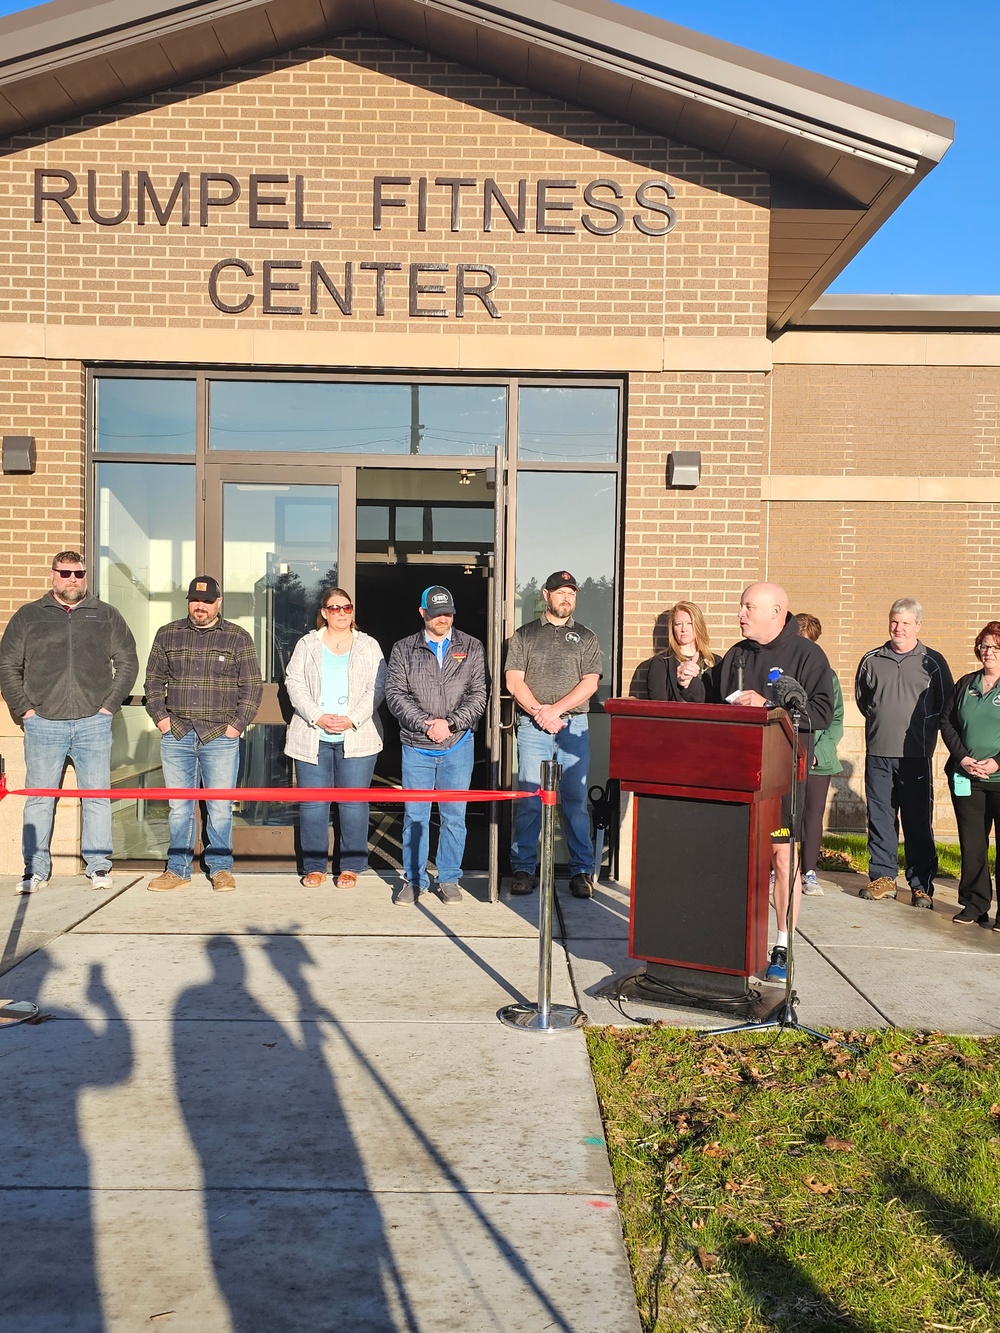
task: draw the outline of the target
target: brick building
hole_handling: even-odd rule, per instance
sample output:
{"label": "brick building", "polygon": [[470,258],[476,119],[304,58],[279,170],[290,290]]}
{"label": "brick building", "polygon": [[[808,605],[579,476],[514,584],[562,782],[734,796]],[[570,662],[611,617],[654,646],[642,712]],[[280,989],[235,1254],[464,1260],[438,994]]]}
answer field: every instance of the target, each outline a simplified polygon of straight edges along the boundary
{"label": "brick building", "polygon": [[[886,609],[897,594],[924,600],[926,638],[965,670],[975,632],[991,615],[1000,309],[986,300],[824,298],[823,290],[948,149],[950,122],[598,0],[481,6],[464,0],[206,0],[183,8],[58,1],[2,21],[0,221],[6,236],[7,280],[0,296],[0,377],[4,436],[34,439],[35,470],[18,472],[13,443],[5,456],[2,617],[46,587],[49,557],[63,545],[85,550],[95,590],[125,613],[144,654],[158,625],[182,613],[187,579],[205,569],[223,579],[226,615],[254,632],[268,684],[263,711],[245,740],[244,779],[256,785],[289,781],[282,753],[282,667],[328,577],[354,591],[360,623],[386,646],[413,627],[419,590],[436,581],[454,588],[463,625],[487,640],[497,676],[505,635],[537,609],[540,584],[553,567],[569,567],[582,581],[579,613],[609,649],[604,694],[639,690],[664,609],[683,596],[702,604],[717,646],[734,641],[740,587],[761,576],[785,583],[797,609],[821,616],[826,650],[847,685],[861,652],[884,638]],[[115,722],[116,784],[156,784],[156,736],[137,699]],[[238,823],[242,856],[291,860],[291,811],[245,804]],[[165,822],[155,804],[123,799],[115,810],[118,859],[161,857]],[[476,783],[506,782],[511,763],[508,705],[495,697]],[[858,827],[858,718],[850,715],[832,820]],[[691,490],[666,485],[669,455],[700,453],[700,483]],[[55,849],[73,868],[77,811],[64,802]],[[12,778],[19,778],[19,730],[5,715],[0,739]],[[496,869],[505,839],[482,824],[476,855]],[[0,806],[12,873],[20,810]],[[379,775],[391,783],[398,758],[389,745]],[[392,861],[393,821],[375,832]],[[604,717],[595,715],[597,781]]]}

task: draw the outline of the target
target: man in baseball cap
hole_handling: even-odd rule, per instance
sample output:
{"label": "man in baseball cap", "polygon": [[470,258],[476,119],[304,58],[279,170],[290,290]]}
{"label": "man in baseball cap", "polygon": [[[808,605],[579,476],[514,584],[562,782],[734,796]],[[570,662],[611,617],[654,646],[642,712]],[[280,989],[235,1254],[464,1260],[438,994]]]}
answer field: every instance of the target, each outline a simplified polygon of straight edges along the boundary
{"label": "man in baseball cap", "polygon": [[[386,703],[400,725],[403,788],[467,790],[472,783],[474,743],[473,734],[485,711],[487,698],[486,658],[483,643],[454,626],[455,606],[450,590],[436,585],[425,589],[420,600],[421,631],[394,644],[387,668]],[[393,900],[399,905],[413,905],[430,884],[427,868],[431,803],[407,802],[404,807],[403,842],[403,884]],[[435,859],[438,877],[437,891],[442,903],[461,901],[460,883],[466,836],[466,803],[448,800],[438,805],[440,828]]]}
{"label": "man in baseball cap", "polygon": [[[192,580],[187,591],[188,616],[158,629],[147,664],[145,686],[147,711],[161,732],[160,755],[165,785],[174,788],[234,788],[238,777],[241,735],[256,715],[262,698],[261,672],[253,640],[245,629],[221,617],[222,591],[215,577],[200,574]],[[165,871],[148,884],[149,891],[168,892],[191,882],[196,829],[196,805],[192,799],[169,800],[169,848]],[[215,892],[233,891],[232,800],[206,801],[207,817],[206,867]]]}
{"label": "man in baseball cap", "polygon": [[[569,854],[570,891],[577,898],[591,898],[593,890],[594,853],[587,802],[589,755],[588,713],[590,697],[597,691],[602,672],[602,653],[595,633],[574,619],[578,583],[568,570],[557,570],[544,583],[545,610],[539,619],[522,625],[511,638],[506,665],[506,685],[519,707],[517,738],[519,788],[523,791],[537,791],[543,760],[554,760],[563,766],[558,795]],[[513,871],[512,894],[528,894],[536,887],[541,810],[540,797],[534,796],[516,802],[511,857]]]}

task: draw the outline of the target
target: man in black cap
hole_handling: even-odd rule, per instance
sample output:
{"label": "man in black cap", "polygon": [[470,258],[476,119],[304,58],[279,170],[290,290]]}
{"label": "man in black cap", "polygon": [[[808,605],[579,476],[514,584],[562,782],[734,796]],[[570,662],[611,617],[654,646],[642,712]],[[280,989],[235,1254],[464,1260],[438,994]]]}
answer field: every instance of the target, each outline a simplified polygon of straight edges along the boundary
{"label": "man in black cap", "polygon": [[[397,642],[391,651],[386,678],[386,703],[400,725],[403,788],[467,790],[472,785],[474,732],[486,709],[487,676],[484,644],[454,627],[455,605],[450,591],[434,585],[423,592],[419,609],[424,627],[415,634]],[[431,802],[407,802],[404,807],[403,846],[404,883],[393,900],[399,905],[411,905],[431,886],[427,869]],[[440,828],[436,858],[439,897],[445,904],[461,900],[460,882],[466,837],[466,803],[446,801],[438,804]]]}
{"label": "man in black cap", "polygon": [[[188,617],[162,626],[155,635],[146,670],[145,690],[147,711],[161,731],[161,765],[166,786],[176,788],[234,788],[238,777],[240,737],[259,709],[263,691],[260,667],[252,638],[242,627],[221,618],[222,593],[219,584],[212,576],[197,576],[188,587]],[[165,892],[190,883],[195,839],[195,802],[190,798],[169,801],[169,845],[166,870],[147,885],[150,891]],[[217,892],[233,891],[232,800],[206,801],[208,844],[204,858],[213,887]]]}
{"label": "man in black cap", "polygon": [[[521,626],[511,638],[506,665],[506,686],[520,708],[518,727],[518,780],[521,791],[538,789],[542,760],[554,760],[563,766],[559,792],[563,828],[569,850],[571,892],[578,898],[592,898],[594,853],[587,802],[589,758],[588,710],[602,675],[602,652],[596,634],[574,620],[578,581],[566,570],[550,574],[542,590],[547,608],[538,620]],[[541,813],[540,797],[516,801],[511,859],[513,871],[512,894],[528,894],[535,888]]]}

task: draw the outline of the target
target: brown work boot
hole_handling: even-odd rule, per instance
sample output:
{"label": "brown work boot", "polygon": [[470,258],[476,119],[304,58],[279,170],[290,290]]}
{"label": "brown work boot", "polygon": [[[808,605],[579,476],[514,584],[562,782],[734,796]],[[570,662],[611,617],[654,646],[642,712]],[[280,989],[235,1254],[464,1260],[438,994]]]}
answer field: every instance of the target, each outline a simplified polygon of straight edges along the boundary
{"label": "brown work boot", "polygon": [[236,889],[236,882],[232,873],[228,870],[220,870],[213,875],[211,880],[214,891],[219,892],[228,892]]}
{"label": "brown work boot", "polygon": [[155,892],[167,892],[191,883],[190,878],[185,879],[168,870],[161,874],[150,881],[147,887],[148,891]]}
{"label": "brown work boot", "polygon": [[887,898],[897,898],[898,886],[895,880],[884,876],[872,881],[858,893],[861,899],[878,901]]}

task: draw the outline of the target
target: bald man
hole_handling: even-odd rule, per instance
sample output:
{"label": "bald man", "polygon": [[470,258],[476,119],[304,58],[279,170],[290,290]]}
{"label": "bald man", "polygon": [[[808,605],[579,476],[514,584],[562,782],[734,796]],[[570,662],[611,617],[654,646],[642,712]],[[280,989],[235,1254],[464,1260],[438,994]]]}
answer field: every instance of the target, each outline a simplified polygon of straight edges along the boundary
{"label": "bald man", "polygon": [[[794,678],[804,689],[808,701],[801,711],[800,734],[807,747],[807,771],[811,761],[812,735],[830,725],[834,706],[831,666],[820,645],[800,635],[797,619],[788,613],[788,594],[778,584],[758,583],[745,588],[740,601],[739,622],[743,640],[728,651],[717,668],[718,697],[737,706],[773,706],[773,681],[781,674]],[[787,797],[782,806],[782,826],[772,832],[772,859],[777,937],[765,979],[782,985],[787,979],[787,936],[788,882],[792,831],[790,827],[790,801]],[[797,867],[793,887],[792,929],[797,922],[802,883]],[[797,807],[800,823],[802,800]]]}

